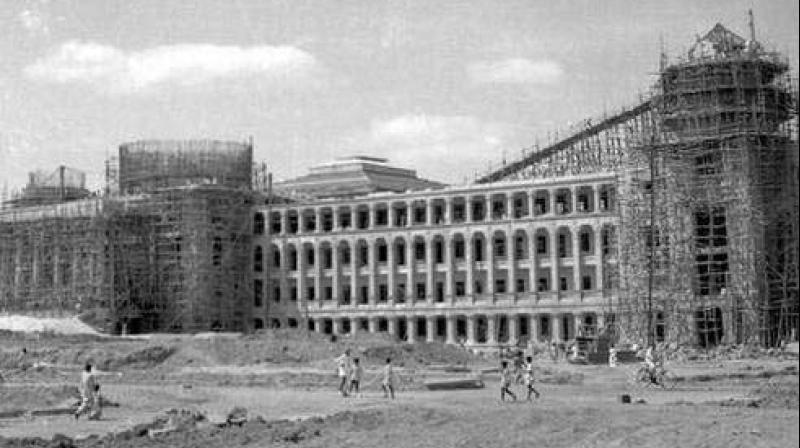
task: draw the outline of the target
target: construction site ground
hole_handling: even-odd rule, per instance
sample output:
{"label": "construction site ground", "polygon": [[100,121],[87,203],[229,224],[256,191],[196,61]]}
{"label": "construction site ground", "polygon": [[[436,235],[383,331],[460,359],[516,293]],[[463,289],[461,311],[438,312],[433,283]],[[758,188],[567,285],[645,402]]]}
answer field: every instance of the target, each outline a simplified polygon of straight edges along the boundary
{"label": "construction site ground", "polygon": [[[250,336],[227,335],[169,336],[129,339],[83,336],[0,334],[0,368],[4,380],[0,407],[0,446],[156,447],[300,446],[317,447],[392,446],[402,447],[447,446],[503,447],[526,446],[548,447],[701,446],[707,447],[798,446],[798,364],[796,356],[763,356],[757,358],[670,362],[666,366],[680,378],[674,390],[662,390],[633,383],[631,378],[638,364],[625,364],[617,366],[577,365],[540,357],[536,363],[540,399],[529,402],[500,402],[496,356],[471,354],[460,348],[434,344],[398,345],[388,337],[365,334],[332,341],[326,336],[296,331],[276,331]],[[100,421],[74,420],[68,411],[73,404],[81,365],[89,360],[101,367],[102,394],[109,402]],[[363,396],[343,398],[336,393],[333,358],[345,348],[351,348],[366,367]],[[394,358],[400,382],[396,401],[382,399],[378,370],[386,356]],[[424,381],[479,376],[487,386],[481,390],[425,391]],[[193,411],[193,423],[158,433],[146,431],[171,409]],[[223,424],[234,407],[246,408],[248,421],[241,426]],[[633,404],[619,402],[622,394],[630,394]],[[524,396],[524,385],[514,385],[511,389]]]}

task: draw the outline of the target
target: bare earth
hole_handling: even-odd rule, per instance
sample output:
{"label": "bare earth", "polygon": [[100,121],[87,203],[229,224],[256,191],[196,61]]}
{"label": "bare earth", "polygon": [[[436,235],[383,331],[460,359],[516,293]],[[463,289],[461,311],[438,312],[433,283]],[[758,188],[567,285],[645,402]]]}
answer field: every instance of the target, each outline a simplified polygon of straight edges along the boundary
{"label": "bare earth", "polygon": [[[500,402],[495,381],[487,377],[487,389],[449,392],[408,391],[399,393],[396,401],[384,400],[373,387],[363,397],[343,399],[330,391],[275,390],[256,387],[196,387],[186,389],[179,385],[143,385],[109,384],[105,394],[122,406],[104,409],[104,420],[99,422],[75,421],[68,415],[0,420],[0,433],[5,437],[51,437],[57,433],[81,440],[89,435],[123,431],[139,423],[148,422],[168,408],[194,409],[203,412],[213,421],[224,421],[224,414],[235,406],[242,406],[267,420],[290,419],[337,415],[328,419],[313,419],[291,424],[302,436],[299,440],[277,441],[288,446],[326,447],[383,446],[410,447],[506,447],[523,446],[552,447],[785,447],[798,446],[798,408],[726,406],[717,403],[732,399],[746,399],[753,388],[768,381],[785,383],[797,389],[797,375],[783,375],[767,379],[740,379],[686,383],[671,391],[631,388],[626,379],[626,366],[617,369],[569,366],[585,373],[585,384],[539,384],[543,397],[531,403]],[[253,423],[216,432],[199,429],[192,435],[182,434],[162,440],[144,437],[132,442],[98,446],[226,446],[234,440],[247,446],[275,446],[276,441],[269,438],[275,428]],[[618,397],[622,392],[646,399],[646,404],[620,404]],[[707,367],[682,370],[709,373],[719,368]]]}

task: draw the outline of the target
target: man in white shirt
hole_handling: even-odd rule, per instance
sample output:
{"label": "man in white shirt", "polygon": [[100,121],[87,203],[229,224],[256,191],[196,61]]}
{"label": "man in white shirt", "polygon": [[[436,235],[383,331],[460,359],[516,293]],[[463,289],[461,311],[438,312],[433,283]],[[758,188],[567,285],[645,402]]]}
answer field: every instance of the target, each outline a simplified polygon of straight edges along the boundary
{"label": "man in white shirt", "polygon": [[339,379],[339,385],[338,389],[342,396],[344,397],[348,396],[347,387],[348,389],[348,379],[351,367],[350,349],[346,349],[343,354],[335,359],[337,366],[337,371]]}

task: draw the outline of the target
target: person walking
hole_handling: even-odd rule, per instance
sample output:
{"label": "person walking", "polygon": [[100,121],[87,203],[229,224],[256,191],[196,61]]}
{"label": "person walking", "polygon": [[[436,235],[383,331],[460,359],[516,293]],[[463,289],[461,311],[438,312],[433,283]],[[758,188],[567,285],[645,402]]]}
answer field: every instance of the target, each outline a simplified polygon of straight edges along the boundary
{"label": "person walking", "polygon": [[82,373],[79,388],[81,396],[81,403],[73,416],[77,420],[82,414],[90,411],[93,403],[93,399],[97,385],[96,378],[93,372],[93,366],[89,363],[87,363]]}

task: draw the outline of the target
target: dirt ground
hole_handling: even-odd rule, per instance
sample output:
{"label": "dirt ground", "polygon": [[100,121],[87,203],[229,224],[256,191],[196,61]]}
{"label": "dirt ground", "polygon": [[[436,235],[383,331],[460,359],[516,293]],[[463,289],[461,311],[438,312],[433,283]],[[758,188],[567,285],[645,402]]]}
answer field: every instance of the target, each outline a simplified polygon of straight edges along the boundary
{"label": "dirt ground", "polygon": [[[105,408],[102,421],[74,420],[70,414],[0,417],[0,447],[218,447],[243,446],[344,447],[531,447],[798,447],[798,360],[758,359],[670,363],[668,367],[681,379],[674,390],[659,390],[636,385],[628,380],[637,365],[585,366],[541,360],[536,364],[541,398],[532,402],[500,402],[497,375],[488,371],[497,361],[439,346],[403,348],[384,341],[319,341],[289,342],[267,350],[256,339],[247,342],[256,348],[220,358],[206,348],[218,343],[224,352],[227,343],[196,341],[185,348],[176,343],[61,341],[61,353],[47,352],[52,364],[42,365],[36,350],[48,350],[46,341],[40,346],[28,343],[23,361],[31,364],[23,370],[11,361],[19,348],[5,344],[4,384],[0,388],[0,412],[25,406],[29,409],[63,408],[69,400],[86,354],[106,353],[107,367],[118,366],[100,379],[104,396],[120,406]],[[336,394],[331,356],[347,346],[362,354],[371,349],[378,354],[368,357],[364,396],[344,399]],[[425,380],[471,375],[447,370],[440,364],[447,361],[483,374],[485,389],[433,392],[421,387]],[[388,351],[405,365],[398,367],[402,380],[396,401],[383,399],[378,385],[377,360]],[[176,431],[148,436],[148,429],[161,428],[170,409],[198,416]],[[247,409],[248,421],[241,426],[224,425],[227,414],[235,406]],[[166,346],[173,352],[159,361],[141,359],[143,347]],[[302,358],[277,362],[252,361],[266,355],[276,358],[280,356]],[[622,393],[645,402],[638,404],[621,404]],[[161,349],[149,349],[153,358],[165,356]],[[523,386],[515,386],[516,393],[524,395]]]}

